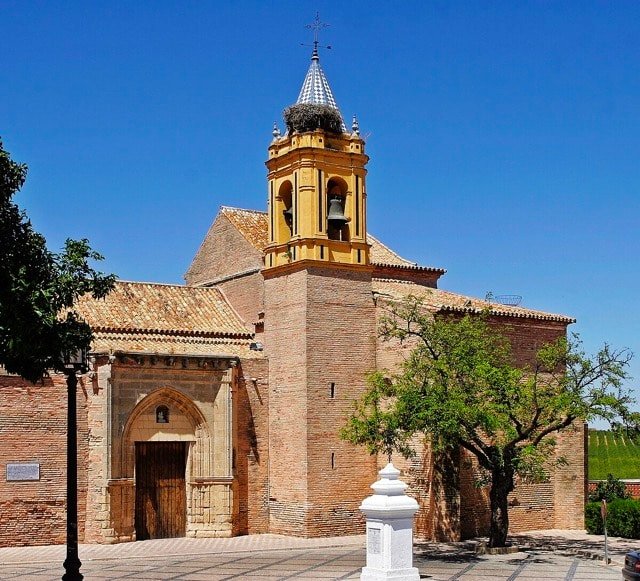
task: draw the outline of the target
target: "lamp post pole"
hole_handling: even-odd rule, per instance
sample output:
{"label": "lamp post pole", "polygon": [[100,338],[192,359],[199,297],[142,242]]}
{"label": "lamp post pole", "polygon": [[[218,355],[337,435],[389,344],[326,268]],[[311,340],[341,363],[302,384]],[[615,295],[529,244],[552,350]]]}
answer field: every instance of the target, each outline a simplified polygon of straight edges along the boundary
{"label": "lamp post pole", "polygon": [[66,558],[63,565],[66,572],[62,577],[62,581],[83,581],[83,576],[80,572],[81,562],[78,556],[78,529],[77,506],[77,424],[76,393],[78,381],[75,368],[72,366],[65,369],[68,399],[67,436],[67,499]]}

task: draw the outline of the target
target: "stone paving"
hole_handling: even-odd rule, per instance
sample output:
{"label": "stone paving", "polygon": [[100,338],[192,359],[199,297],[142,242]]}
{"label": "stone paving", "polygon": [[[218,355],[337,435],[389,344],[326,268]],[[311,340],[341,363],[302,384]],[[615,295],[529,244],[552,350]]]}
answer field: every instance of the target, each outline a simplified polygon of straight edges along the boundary
{"label": "stone paving", "polygon": [[[311,539],[294,538],[277,535],[255,535],[230,539],[171,539],[109,545],[81,545],[82,572],[87,580],[113,581],[123,579],[192,581],[244,579],[270,580],[301,579],[359,579],[361,568],[365,564],[364,536]],[[576,581],[621,579],[620,567],[625,553],[636,542],[612,538],[613,565],[607,566],[601,561],[584,558],[585,548],[591,548],[595,557],[602,544],[602,537],[593,537],[577,531],[539,531],[513,537],[518,544],[530,546],[527,550],[507,555],[476,555],[474,542],[456,543],[416,543],[414,563],[420,570],[421,578],[435,581],[554,580]],[[61,579],[65,546],[36,547],[0,549],[0,579],[45,581]],[[569,553],[581,551],[584,556],[574,556]]]}

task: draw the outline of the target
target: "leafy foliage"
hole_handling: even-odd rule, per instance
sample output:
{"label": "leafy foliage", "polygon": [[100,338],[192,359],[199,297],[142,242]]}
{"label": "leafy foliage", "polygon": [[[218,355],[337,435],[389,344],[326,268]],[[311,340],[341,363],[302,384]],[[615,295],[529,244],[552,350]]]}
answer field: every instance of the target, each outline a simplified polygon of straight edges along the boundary
{"label": "leafy foliage", "polygon": [[403,303],[389,305],[388,314],[381,320],[380,331],[383,340],[415,341],[415,347],[396,374],[390,374],[383,389],[379,378],[373,377],[370,390],[360,401],[342,436],[355,444],[366,445],[370,452],[395,450],[405,454],[407,443],[418,434],[426,435],[436,451],[461,446],[475,456],[490,483],[491,517],[490,546],[504,546],[508,531],[507,497],[518,479],[533,482],[545,481],[549,476],[549,469],[564,460],[554,457],[554,433],[571,428],[575,421],[600,417],[608,419],[628,415],[631,398],[621,387],[630,353],[611,349],[606,345],[595,357],[587,357],[580,349],[579,340],[562,338],[540,349],[529,368],[514,367],[509,342],[489,324],[488,316],[434,317],[417,297],[408,297]]}
{"label": "leafy foliage", "polygon": [[365,445],[370,454],[385,453],[390,463],[393,450],[399,451],[407,457],[411,456],[415,453],[406,440],[406,436],[393,409],[385,409],[385,403],[392,393],[387,379],[381,372],[374,372],[368,378],[369,389],[360,401],[355,404],[356,410],[351,419],[349,426],[342,429],[340,433],[342,438],[356,443]]}
{"label": "leafy foliage", "polygon": [[[629,499],[617,499],[608,503],[607,520],[607,531],[609,535],[636,539],[640,538],[640,501]],[[604,523],[601,514],[601,502],[588,502],[585,508],[585,527],[588,533],[600,535],[604,533]]]}
{"label": "leafy foliage", "polygon": [[601,502],[588,502],[585,506],[585,529],[590,534],[602,535],[604,532],[604,526],[601,514]]}
{"label": "leafy foliage", "polygon": [[113,286],[115,277],[95,271],[88,262],[103,258],[90,248],[87,240],[67,240],[63,252],[58,255],[47,250],[45,238],[34,230],[25,213],[11,199],[21,188],[26,178],[27,167],[12,160],[0,143],[0,362],[9,372],[18,374],[33,382],[39,380],[48,369],[61,369],[65,356],[89,345],[92,337],[90,328],[73,309],[74,301],[83,294],[90,293],[97,298],[103,298]]}
{"label": "leafy foliage", "polygon": [[610,502],[616,499],[626,499],[630,497],[626,490],[625,483],[609,474],[606,480],[598,483],[595,490],[589,494],[589,501],[594,502],[599,502],[603,500]]}
{"label": "leafy foliage", "polygon": [[342,124],[342,120],[339,112],[334,108],[328,105],[312,104],[296,104],[286,108],[283,114],[284,119],[287,129],[290,134],[296,133],[302,133],[321,129],[330,133],[339,134],[343,133]]}

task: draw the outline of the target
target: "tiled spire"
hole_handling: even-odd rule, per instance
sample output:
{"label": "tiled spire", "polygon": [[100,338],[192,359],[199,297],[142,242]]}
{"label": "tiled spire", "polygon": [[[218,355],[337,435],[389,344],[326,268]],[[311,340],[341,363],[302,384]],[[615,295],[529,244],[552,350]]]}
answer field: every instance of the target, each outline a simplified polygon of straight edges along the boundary
{"label": "tiled spire", "polygon": [[[296,104],[310,104],[327,105],[335,109],[340,112],[328,82],[319,62],[319,57],[317,47],[315,47],[312,54],[311,63],[299,94]],[[342,120],[343,131],[347,130]]]}
{"label": "tiled spire", "polygon": [[327,80],[319,63],[318,51],[314,48],[310,66],[304,81],[296,103],[299,104],[317,104],[328,105],[338,110],[337,105]]}

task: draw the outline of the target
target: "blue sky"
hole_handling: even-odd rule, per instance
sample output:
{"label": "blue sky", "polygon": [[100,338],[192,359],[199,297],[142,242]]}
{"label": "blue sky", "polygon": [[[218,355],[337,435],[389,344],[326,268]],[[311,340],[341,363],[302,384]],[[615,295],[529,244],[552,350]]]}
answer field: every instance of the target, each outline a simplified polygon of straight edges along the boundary
{"label": "blue sky", "polygon": [[295,101],[309,63],[311,34],[304,27],[317,12],[330,24],[320,39],[334,48],[321,54],[322,64],[347,123],[356,112],[370,157],[368,183],[369,230],[404,256],[425,265],[446,267],[442,288],[484,298],[485,293],[522,295],[524,306],[572,315],[589,351],[606,342],[638,352],[631,371],[640,378],[640,311],[635,295],[639,286],[640,223],[640,5],[636,2],[306,2],[39,2],[3,0],[0,6],[0,134],[14,159],[30,164],[29,180],[17,200],[56,251],[67,237],[85,237],[107,257],[102,267],[124,279],[179,283],[220,205],[265,209],[266,193],[264,162],[274,120],[281,122],[281,109]]}

